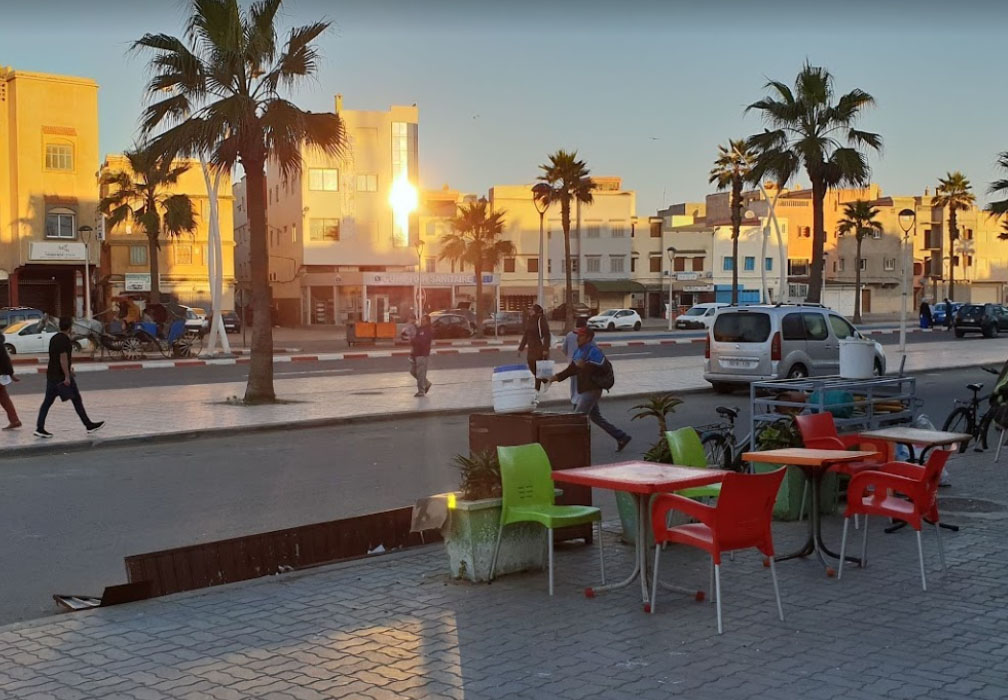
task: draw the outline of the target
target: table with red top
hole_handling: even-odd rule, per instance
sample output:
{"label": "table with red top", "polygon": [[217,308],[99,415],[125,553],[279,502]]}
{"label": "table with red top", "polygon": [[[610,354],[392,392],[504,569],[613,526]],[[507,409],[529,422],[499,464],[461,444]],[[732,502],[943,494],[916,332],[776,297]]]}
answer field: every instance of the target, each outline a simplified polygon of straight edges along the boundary
{"label": "table with red top", "polygon": [[[861,461],[867,458],[875,457],[878,453],[874,451],[837,450],[800,448],[785,448],[774,450],[747,452],[742,455],[742,459],[751,463],[758,463],[796,466],[802,469],[811,484],[810,493],[812,501],[809,520],[809,534],[806,543],[798,550],[792,553],[775,557],[776,562],[815,554],[826,569],[827,575],[832,576],[835,572],[825,558],[824,554],[838,560],[840,555],[827,548],[822,540],[820,506],[821,484],[825,473],[829,468],[837,464]],[[847,555],[846,560],[861,564],[861,559]]]}
{"label": "table with red top", "polygon": [[615,584],[586,589],[585,594],[590,597],[599,592],[627,586],[640,576],[643,603],[649,605],[649,593],[647,580],[646,545],[650,521],[651,502],[656,495],[720,482],[728,472],[724,470],[683,466],[641,461],[625,462],[553,471],[551,476],[555,482],[575,484],[630,493],[634,497],[638,507],[635,568],[628,578]]}

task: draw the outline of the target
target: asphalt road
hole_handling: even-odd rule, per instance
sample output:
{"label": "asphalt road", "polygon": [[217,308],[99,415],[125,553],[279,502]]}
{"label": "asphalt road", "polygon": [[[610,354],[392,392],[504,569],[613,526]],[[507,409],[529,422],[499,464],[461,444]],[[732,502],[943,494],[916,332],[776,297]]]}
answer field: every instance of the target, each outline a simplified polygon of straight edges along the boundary
{"label": "asphalt road", "polygon": [[[84,392],[90,389],[116,389],[246,381],[248,365],[209,365],[177,368],[127,370],[112,372],[79,373],[78,382]],[[274,363],[274,373],[277,378],[406,371],[406,360],[402,356],[303,363]],[[458,368],[489,367],[524,361],[524,354],[518,354],[516,338],[513,351],[483,353],[435,355],[432,359],[432,369],[443,370]],[[655,358],[703,354],[703,343],[619,347],[605,348],[606,354],[615,360],[622,358]],[[44,388],[43,375],[21,371],[22,382],[7,387],[11,394],[41,394]],[[898,336],[893,333],[876,336],[886,349],[890,369],[895,370],[898,363]],[[598,334],[597,339],[602,342],[609,340],[642,339],[648,337],[696,337],[697,334],[653,335],[643,334]],[[949,340],[946,333],[908,334],[908,344],[916,345]],[[962,340],[965,346],[986,342],[1008,342],[1003,339],[987,340],[972,336]],[[555,352],[554,357],[559,358],[560,354]]]}
{"label": "asphalt road", "polygon": [[[124,556],[350,516],[406,505],[419,497],[457,488],[457,473],[450,459],[467,448],[466,416],[429,416],[399,421],[302,430],[295,435],[273,431],[178,442],[102,448],[69,453],[0,459],[0,556],[4,573],[3,595],[0,599],[0,624],[55,613],[52,593],[100,595],[104,586],[125,581]],[[940,425],[954,398],[968,393],[962,388],[971,381],[989,382],[991,377],[975,369],[935,372],[918,376],[918,392],[925,402],[924,410]],[[655,421],[630,421],[633,400],[603,400],[604,415],[632,434],[633,442],[619,458],[637,457],[658,437]],[[684,395],[685,403],[670,419],[671,426],[707,424],[715,420],[714,406],[725,403],[745,409],[745,396],[724,397],[704,392]],[[600,464],[617,458],[613,441],[597,429],[593,434],[593,460]],[[595,492],[608,518],[617,517],[610,493]]]}

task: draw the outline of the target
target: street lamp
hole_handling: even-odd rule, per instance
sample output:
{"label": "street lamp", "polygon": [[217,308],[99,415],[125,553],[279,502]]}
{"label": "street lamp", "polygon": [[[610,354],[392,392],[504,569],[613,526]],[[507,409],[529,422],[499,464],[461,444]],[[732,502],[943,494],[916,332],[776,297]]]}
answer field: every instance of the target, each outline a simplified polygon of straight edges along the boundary
{"label": "street lamp", "polygon": [[84,273],[84,296],[85,316],[88,320],[92,319],[90,295],[89,262],[89,245],[93,232],[92,226],[83,225],[78,228],[78,233],[85,246]]}
{"label": "street lamp", "polygon": [[551,204],[550,199],[550,195],[552,191],[548,184],[542,182],[535,184],[532,188],[532,194],[534,206],[539,214],[540,223],[539,234],[539,247],[537,296],[537,300],[540,307],[544,307],[544,214]]}
{"label": "street lamp", "polygon": [[425,243],[422,239],[418,239],[415,245],[418,257],[418,263],[417,276],[418,288],[416,309],[418,309],[417,317],[418,323],[423,313],[423,299],[422,276],[422,256],[425,245]]}
{"label": "street lamp", "polygon": [[903,232],[902,291],[900,333],[900,351],[905,359],[906,351],[906,326],[908,303],[908,273],[907,252],[911,228],[916,235],[916,214],[914,209],[905,208],[899,212],[898,217],[899,224]]}
{"label": "street lamp", "polygon": [[673,272],[676,248],[671,246],[667,248],[667,253],[670,264],[669,271],[669,290],[668,313],[668,330],[673,331],[673,315],[672,311],[673,293],[672,272]]}

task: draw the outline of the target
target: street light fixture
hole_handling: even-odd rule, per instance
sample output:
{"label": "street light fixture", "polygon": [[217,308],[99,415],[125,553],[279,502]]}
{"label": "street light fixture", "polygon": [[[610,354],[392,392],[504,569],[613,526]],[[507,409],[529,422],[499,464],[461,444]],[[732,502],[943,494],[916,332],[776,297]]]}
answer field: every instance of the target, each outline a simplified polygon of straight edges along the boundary
{"label": "street light fixture", "polygon": [[540,307],[544,307],[544,215],[550,205],[550,195],[552,190],[548,184],[541,182],[536,184],[532,188],[532,194],[534,206],[539,214],[540,223],[539,234],[539,247],[537,297],[537,301]]}
{"label": "street light fixture", "polygon": [[84,305],[85,316],[88,320],[92,319],[90,292],[89,263],[89,246],[93,233],[93,228],[86,225],[78,227],[78,233],[85,247],[84,266]]}
{"label": "street light fixture", "polygon": [[[914,209],[906,208],[899,212],[898,217],[899,224],[903,232],[903,252],[901,310],[900,335],[900,351],[905,363],[906,349],[906,330],[908,299],[908,270],[907,253],[911,228],[916,235],[916,213]],[[901,371],[903,365],[901,361]]]}
{"label": "street light fixture", "polygon": [[673,289],[672,274],[674,266],[674,262],[676,253],[676,248],[671,246],[667,248],[667,253],[670,264],[669,271],[669,290],[668,313],[668,330],[672,332],[673,326],[673,315],[672,311],[673,303]]}
{"label": "street light fixture", "polygon": [[418,322],[423,314],[423,299],[422,276],[422,256],[425,245],[423,240],[418,238],[418,239],[415,245],[418,257],[418,265],[417,274],[418,288],[416,308],[418,309],[417,316]]}

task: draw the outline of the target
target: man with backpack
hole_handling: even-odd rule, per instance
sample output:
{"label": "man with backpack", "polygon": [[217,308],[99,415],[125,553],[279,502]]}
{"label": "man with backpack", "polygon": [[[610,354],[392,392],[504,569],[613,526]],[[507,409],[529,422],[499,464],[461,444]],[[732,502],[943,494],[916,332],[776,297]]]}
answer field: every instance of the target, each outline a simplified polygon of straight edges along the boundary
{"label": "man with backpack", "polygon": [[594,331],[586,327],[576,329],[578,346],[568,367],[552,377],[549,381],[562,381],[576,375],[578,392],[575,405],[575,412],[589,415],[591,421],[600,427],[617,441],[617,452],[622,451],[631,440],[631,436],[607,421],[601,413],[598,406],[603,390],[610,390],[614,384],[613,366],[594,342]]}

